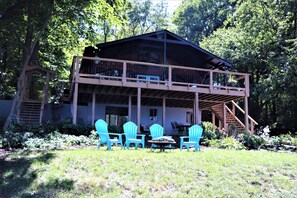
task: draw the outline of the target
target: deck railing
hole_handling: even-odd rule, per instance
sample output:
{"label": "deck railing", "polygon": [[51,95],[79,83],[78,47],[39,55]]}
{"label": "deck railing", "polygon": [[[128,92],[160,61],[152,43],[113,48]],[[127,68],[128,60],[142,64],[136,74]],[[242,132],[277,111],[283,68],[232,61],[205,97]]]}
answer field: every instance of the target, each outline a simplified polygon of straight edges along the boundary
{"label": "deck railing", "polygon": [[166,85],[170,87],[173,86],[181,86],[197,88],[198,87],[204,88],[225,90],[244,91],[246,96],[249,96],[248,82],[249,74],[223,71],[217,69],[213,70],[173,65],[168,65],[151,63],[134,61],[91,57],[82,57],[78,56],[74,57],[71,76],[72,81],[81,77],[84,78],[97,78],[117,81],[121,81],[124,83],[131,82]]}

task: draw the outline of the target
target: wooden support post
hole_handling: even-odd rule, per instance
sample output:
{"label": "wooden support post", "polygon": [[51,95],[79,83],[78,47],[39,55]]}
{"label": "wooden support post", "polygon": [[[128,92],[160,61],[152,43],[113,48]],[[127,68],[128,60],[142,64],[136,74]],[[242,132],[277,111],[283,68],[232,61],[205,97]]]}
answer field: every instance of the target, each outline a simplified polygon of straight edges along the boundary
{"label": "wooden support post", "polygon": [[215,130],[215,115],[212,111],[212,129]]}
{"label": "wooden support post", "polygon": [[97,93],[93,92],[92,97],[92,117],[91,120],[92,118],[91,122],[93,126],[95,122],[95,110],[96,98],[96,94]]}
{"label": "wooden support post", "polygon": [[195,124],[199,124],[200,119],[199,112],[199,99],[198,92],[196,92],[195,95],[195,115],[196,113],[195,118]]}
{"label": "wooden support post", "polygon": [[166,120],[165,118],[166,114],[166,98],[163,98],[163,102],[162,115],[162,125],[165,130]]}
{"label": "wooden support post", "polygon": [[249,75],[247,74],[245,74],[245,94],[248,98],[250,93],[249,88]]}
{"label": "wooden support post", "polygon": [[222,122],[219,118],[219,128],[222,129]]}
{"label": "wooden support post", "polygon": [[[193,123],[195,123],[196,119],[195,105],[195,100],[193,100]],[[192,125],[192,121],[191,119],[191,123]]]}
{"label": "wooden support post", "polygon": [[74,88],[73,103],[73,124],[76,124],[77,122],[77,110],[78,94],[78,84],[79,83],[75,82]]}
{"label": "wooden support post", "polygon": [[249,129],[249,125],[248,120],[249,120],[248,115],[248,98],[246,95],[244,99],[244,104],[245,118],[245,129],[248,133]]}
{"label": "wooden support post", "polygon": [[165,31],[164,34],[164,54],[163,57],[164,55],[163,61],[164,59],[163,64],[167,64],[167,39]]}
{"label": "wooden support post", "polygon": [[76,57],[76,61],[74,71],[75,74],[74,77],[75,82],[78,82],[79,80],[79,69],[80,61],[79,57]]}
{"label": "wooden support post", "polygon": [[142,88],[138,87],[137,94],[137,120],[138,132],[140,132],[140,128],[141,116],[141,89]]}
{"label": "wooden support post", "polygon": [[132,111],[132,97],[130,94],[128,97],[128,121],[131,121]]}
{"label": "wooden support post", "polygon": [[252,136],[254,133],[254,123],[251,119],[250,121],[250,129]]}
{"label": "wooden support post", "polygon": [[223,117],[223,127],[225,130],[225,131],[229,130],[227,129],[226,116],[226,103],[224,102],[222,103]]}
{"label": "wooden support post", "polygon": [[168,86],[170,90],[172,87],[172,67],[171,66],[167,69],[169,70],[168,73]]}
{"label": "wooden support post", "polygon": [[232,112],[234,118],[235,116],[235,105],[233,101],[232,102]]}
{"label": "wooden support post", "polygon": [[123,85],[126,85],[127,79],[126,80],[127,74],[127,64],[125,61],[123,64],[123,72],[122,81]]}
{"label": "wooden support post", "polygon": [[210,85],[210,92],[214,91],[213,90],[213,71],[210,71],[210,83],[209,81]]}

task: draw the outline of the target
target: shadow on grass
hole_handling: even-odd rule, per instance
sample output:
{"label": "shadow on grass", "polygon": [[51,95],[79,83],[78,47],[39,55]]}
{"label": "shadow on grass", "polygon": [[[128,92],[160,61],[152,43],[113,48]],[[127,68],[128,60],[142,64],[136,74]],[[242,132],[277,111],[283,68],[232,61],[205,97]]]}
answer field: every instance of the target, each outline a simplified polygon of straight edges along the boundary
{"label": "shadow on grass", "polygon": [[55,156],[54,154],[45,152],[33,152],[27,151],[15,154],[17,153],[12,152],[3,159],[0,159],[0,197],[32,197],[46,195],[48,189],[60,189],[69,190],[73,188],[73,181],[66,179],[66,180],[54,178],[41,186],[38,186],[38,192],[32,190],[30,187],[33,181],[37,179],[38,172],[45,170],[33,170],[31,167],[32,164],[38,162],[45,163],[49,163]]}

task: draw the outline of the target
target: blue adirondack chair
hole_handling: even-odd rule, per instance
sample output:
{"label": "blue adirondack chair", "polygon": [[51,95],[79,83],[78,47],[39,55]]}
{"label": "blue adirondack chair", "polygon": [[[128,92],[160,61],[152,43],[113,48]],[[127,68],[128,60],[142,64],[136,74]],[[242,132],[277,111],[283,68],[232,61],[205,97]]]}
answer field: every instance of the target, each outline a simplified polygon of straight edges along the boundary
{"label": "blue adirondack chair", "polygon": [[[189,147],[192,146],[194,146],[196,151],[200,150],[199,142],[202,135],[203,130],[201,126],[197,125],[194,125],[189,128],[189,136],[181,136],[180,139],[181,139],[180,144],[180,151],[182,151],[183,146],[185,146],[187,147],[187,151],[189,151]],[[188,139],[188,141],[185,141],[185,139]]]}
{"label": "blue adirondack chair", "polygon": [[[96,121],[95,126],[97,133],[99,136],[99,142],[98,147],[99,149],[102,144],[107,144],[107,149],[110,150],[111,150],[111,146],[114,144],[120,144],[122,149],[122,134],[113,133],[109,133],[108,130],[108,125],[104,120],[100,119]],[[117,138],[115,138],[111,139],[110,136],[117,136]]]}
{"label": "blue adirondack chair", "polygon": [[[150,132],[152,139],[153,139],[164,136],[163,133],[164,135],[164,129],[161,125],[157,124],[154,124],[150,126]],[[158,146],[154,144],[151,145],[151,151],[154,148],[158,148]],[[166,136],[164,137],[173,138],[170,136]]]}
{"label": "blue adirondack chair", "polygon": [[[125,145],[126,148],[129,149],[131,143],[134,143],[135,145],[135,149],[137,149],[139,145],[139,144],[143,144],[142,145],[143,150],[145,146],[145,135],[141,135],[137,134],[137,130],[138,128],[136,124],[132,122],[128,121],[130,122],[125,123],[123,126],[125,138],[126,138]],[[140,137],[142,139],[140,139],[136,137]]]}

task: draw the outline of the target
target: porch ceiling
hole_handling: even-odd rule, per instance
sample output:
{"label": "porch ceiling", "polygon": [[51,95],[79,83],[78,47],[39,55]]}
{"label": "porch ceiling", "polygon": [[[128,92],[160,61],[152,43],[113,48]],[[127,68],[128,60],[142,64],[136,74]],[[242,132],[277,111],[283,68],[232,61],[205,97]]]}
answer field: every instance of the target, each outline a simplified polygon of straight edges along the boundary
{"label": "porch ceiling", "polygon": [[[132,104],[137,104],[137,89],[128,87],[107,86],[87,84],[79,84],[79,88],[78,101],[82,103],[92,102],[92,93],[96,93],[96,103],[115,104],[128,104],[128,96],[131,95],[132,97]],[[147,106],[162,106],[163,98],[166,98],[166,107],[190,108],[194,108],[193,107],[195,96],[194,92],[162,90],[150,89],[141,89],[141,104]],[[223,95],[199,93],[199,108],[206,109],[212,106],[223,102],[227,102],[233,100],[241,99],[241,96]]]}

